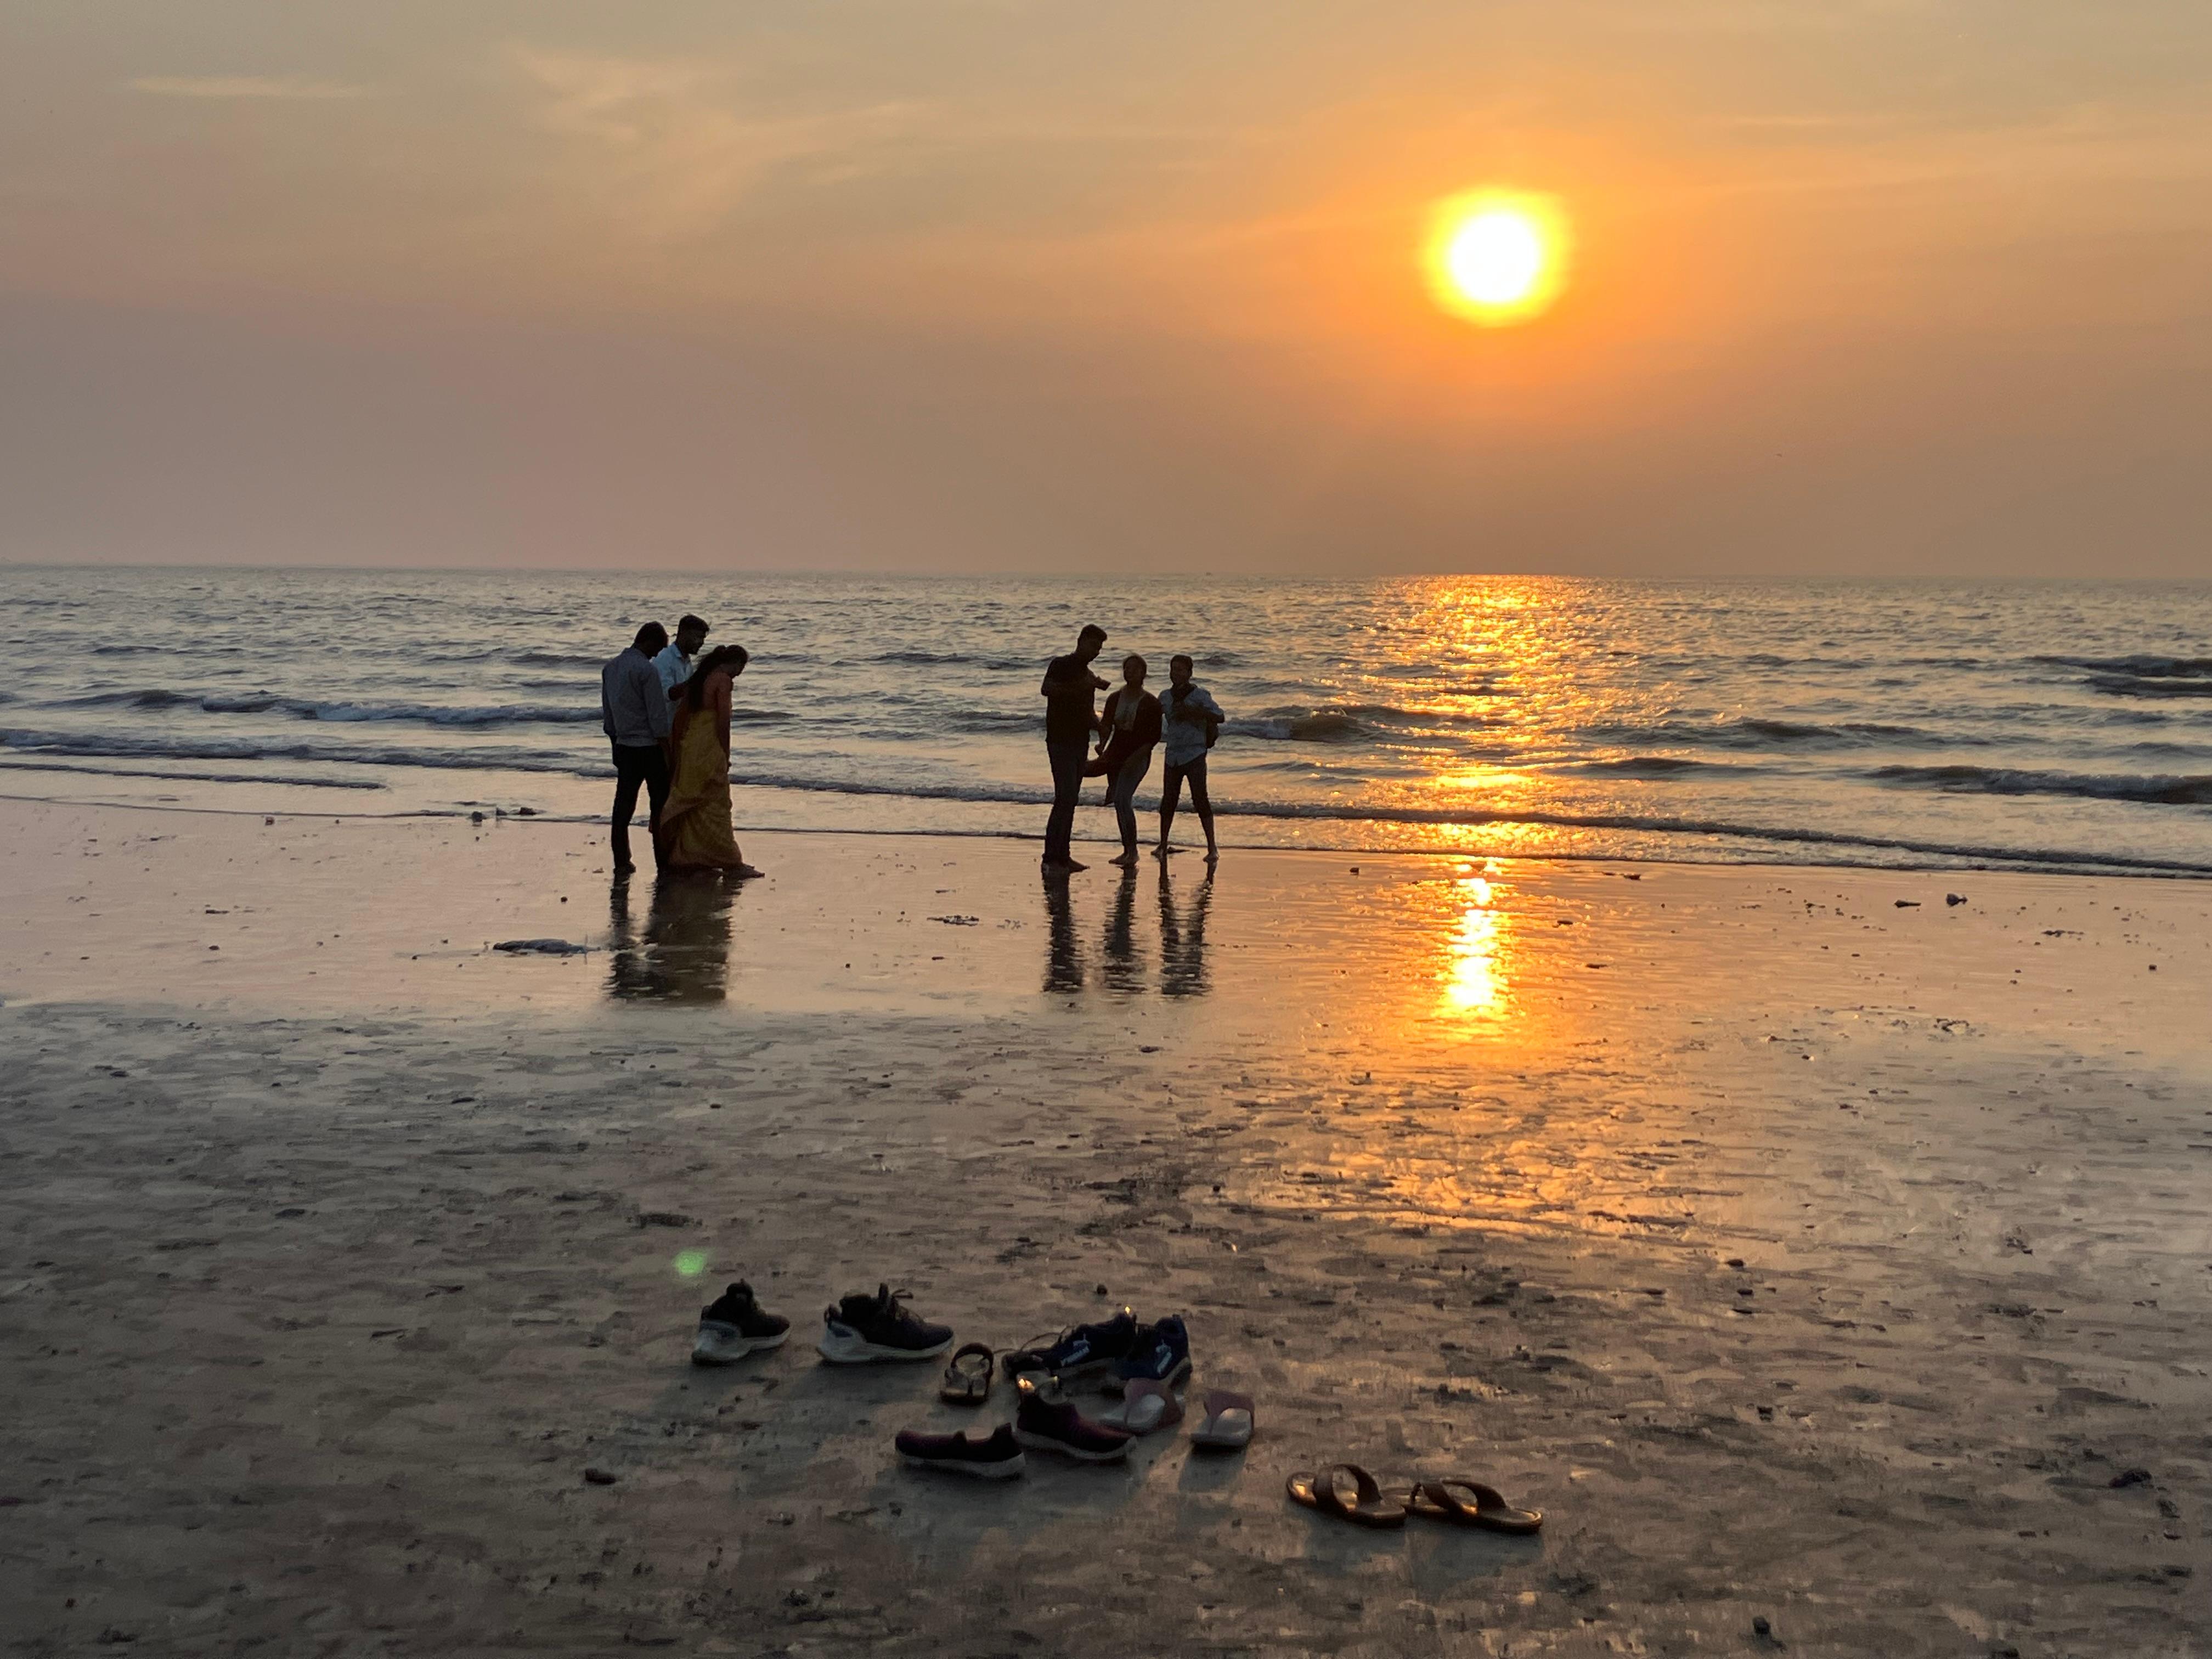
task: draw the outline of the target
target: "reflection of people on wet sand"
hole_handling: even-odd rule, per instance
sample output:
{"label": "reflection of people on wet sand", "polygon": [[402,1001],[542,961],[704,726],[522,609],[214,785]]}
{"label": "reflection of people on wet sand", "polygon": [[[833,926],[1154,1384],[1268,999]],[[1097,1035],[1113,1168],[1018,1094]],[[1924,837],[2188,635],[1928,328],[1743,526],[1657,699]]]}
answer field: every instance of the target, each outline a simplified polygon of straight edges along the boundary
{"label": "reflection of people on wet sand", "polygon": [[1090,669],[1108,636],[1103,629],[1092,623],[1082,629],[1074,651],[1048,662],[1040,690],[1047,701],[1046,739],[1054,790],[1054,804],[1048,820],[1042,862],[1046,869],[1064,873],[1085,868],[1071,856],[1072,831],[1090,746],[1090,738],[1097,724],[1093,697],[1106,684]]}
{"label": "reflection of people on wet sand", "polygon": [[1101,981],[1109,990],[1122,993],[1141,992],[1146,976],[1134,945],[1133,927],[1137,881],[1134,869],[1127,870],[1121,880],[1103,931]]}
{"label": "reflection of people on wet sand", "polygon": [[726,646],[709,652],[697,662],[675,703],[672,741],[674,775],[660,815],[656,847],[661,868],[667,871],[715,871],[745,878],[763,873],[744,861],[733,834],[729,768],[733,681],[749,659],[743,647]]}
{"label": "reflection of people on wet sand", "polygon": [[665,740],[670,730],[670,700],[651,659],[668,643],[665,630],[656,622],[641,626],[632,645],[605,664],[602,672],[602,726],[611,743],[617,781],[611,818],[611,842],[615,874],[618,877],[633,871],[629,830],[641,784],[647,789],[651,826],[658,858],[659,818],[671,786]]}
{"label": "reflection of people on wet sand", "polygon": [[1160,800],[1159,838],[1155,854],[1164,859],[1170,851],[1170,829],[1185,781],[1189,784],[1192,804],[1200,818],[1206,844],[1206,860],[1210,865],[1219,858],[1207,785],[1206,755],[1217,739],[1224,715],[1209,692],[1193,682],[1193,659],[1179,653],[1170,659],[1170,684],[1163,699],[1164,777]]}
{"label": "reflection of people on wet sand", "polygon": [[1057,878],[1065,873],[1048,867],[1043,872],[1043,886],[1048,921],[1048,952],[1043,989],[1048,994],[1068,994],[1082,991],[1086,970],[1075,931],[1068,883]]}
{"label": "reflection of people on wet sand", "polygon": [[1124,684],[1109,695],[1100,720],[1101,752],[1085,770],[1108,778],[1107,803],[1115,808],[1122,845],[1121,854],[1111,862],[1125,867],[1133,867],[1139,859],[1133,794],[1149,769],[1153,750],[1161,738],[1163,726],[1160,699],[1144,689],[1147,666],[1143,657],[1133,654],[1123,660]]}
{"label": "reflection of people on wet sand", "polygon": [[1180,912],[1164,863],[1160,871],[1158,894],[1161,961],[1161,994],[1167,996],[1203,995],[1209,990],[1205,955],[1205,927],[1215,875],[1209,866],[1191,897],[1188,908]]}
{"label": "reflection of people on wet sand", "polygon": [[618,1000],[699,1004],[717,1003],[726,1000],[730,951],[731,910],[735,890],[726,883],[665,878],[655,883],[641,939],[630,921],[628,884],[616,885],[611,901],[611,941],[608,994]]}

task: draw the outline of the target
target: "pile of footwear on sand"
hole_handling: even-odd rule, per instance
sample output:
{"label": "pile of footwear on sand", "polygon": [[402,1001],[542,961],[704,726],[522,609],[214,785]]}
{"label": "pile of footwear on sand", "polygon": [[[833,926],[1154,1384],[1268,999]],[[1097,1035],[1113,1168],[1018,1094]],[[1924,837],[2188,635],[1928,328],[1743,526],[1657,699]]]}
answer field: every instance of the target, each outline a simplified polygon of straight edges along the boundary
{"label": "pile of footwear on sand", "polygon": [[[1008,1352],[973,1341],[951,1352],[939,1385],[940,1399],[975,1408],[987,1404],[1001,1374],[1015,1392],[1014,1413],[986,1436],[901,1430],[894,1443],[901,1462],[909,1467],[1000,1480],[1023,1475],[1030,1452],[1048,1452],[1080,1463],[1123,1461],[1133,1441],[1184,1421],[1184,1401],[1176,1391],[1194,1373],[1188,1329],[1179,1315],[1143,1322],[1126,1306],[1109,1320],[1078,1326]],[[1541,1513],[1515,1506],[1486,1484],[1462,1478],[1424,1481],[1389,1492],[1358,1465],[1339,1464],[1317,1473],[1293,1473],[1286,1485],[1290,1498],[1305,1507],[1358,1525],[1401,1527],[1410,1516],[1510,1534],[1534,1533],[1541,1525]],[[872,1293],[851,1293],[826,1310],[818,1349],[826,1362],[838,1364],[926,1361],[952,1350],[954,1330],[919,1318],[886,1283]],[[785,1343],[789,1320],[761,1309],[749,1284],[739,1280],[702,1311],[691,1358],[697,1365],[726,1365]],[[1217,1389],[1205,1394],[1188,1437],[1194,1450],[1231,1454],[1249,1445],[1255,1426],[1255,1403],[1244,1394]],[[1094,1418],[1078,1409],[1070,1391],[1090,1383],[1121,1395],[1120,1403]]]}

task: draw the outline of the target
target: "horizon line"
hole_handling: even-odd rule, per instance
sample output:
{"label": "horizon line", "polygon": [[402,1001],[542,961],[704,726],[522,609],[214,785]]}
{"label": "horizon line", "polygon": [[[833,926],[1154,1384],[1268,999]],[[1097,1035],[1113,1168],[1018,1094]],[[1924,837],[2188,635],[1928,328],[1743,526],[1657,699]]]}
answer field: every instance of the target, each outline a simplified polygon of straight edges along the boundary
{"label": "horizon line", "polygon": [[[1096,574],[1042,570],[939,568],[926,569],[854,568],[813,569],[768,567],[602,566],[412,563],[375,564],[248,562],[16,560],[0,556],[0,571],[268,573],[343,574],[428,574],[721,579],[732,578],[924,580],[1006,579],[1097,584]],[[1335,583],[1461,580],[1599,582],[1654,585],[1686,582],[1783,584],[1860,582],[1928,586],[2008,583],[2045,586],[2212,586],[2212,574],[1902,574],[1820,571],[1783,573],[1690,571],[1637,575],[1568,571],[1492,570],[1413,570],[1346,574],[1203,570],[1194,572],[1127,572],[1115,577],[1120,582],[1227,581]]]}

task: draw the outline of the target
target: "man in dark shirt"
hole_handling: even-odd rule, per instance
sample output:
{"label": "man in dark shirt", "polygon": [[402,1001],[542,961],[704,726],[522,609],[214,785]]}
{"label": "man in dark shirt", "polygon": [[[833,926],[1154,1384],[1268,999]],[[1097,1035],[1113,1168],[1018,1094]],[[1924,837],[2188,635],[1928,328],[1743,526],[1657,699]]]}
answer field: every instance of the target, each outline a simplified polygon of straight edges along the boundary
{"label": "man in dark shirt", "polygon": [[617,781],[611,827],[615,875],[625,875],[635,868],[630,855],[629,830],[641,784],[648,791],[650,827],[655,831],[670,788],[670,772],[665,744],[672,722],[671,700],[652,659],[669,644],[665,629],[656,622],[640,628],[632,646],[606,663],[602,671],[603,727],[611,743]]}
{"label": "man in dark shirt", "polygon": [[1042,864],[1047,872],[1069,872],[1086,868],[1072,858],[1070,848],[1073,825],[1093,733],[1097,728],[1094,695],[1107,684],[1090,670],[1108,637],[1104,630],[1092,623],[1083,628],[1073,652],[1049,661],[1040,690],[1047,701],[1046,741],[1054,787],[1054,804],[1048,822]]}

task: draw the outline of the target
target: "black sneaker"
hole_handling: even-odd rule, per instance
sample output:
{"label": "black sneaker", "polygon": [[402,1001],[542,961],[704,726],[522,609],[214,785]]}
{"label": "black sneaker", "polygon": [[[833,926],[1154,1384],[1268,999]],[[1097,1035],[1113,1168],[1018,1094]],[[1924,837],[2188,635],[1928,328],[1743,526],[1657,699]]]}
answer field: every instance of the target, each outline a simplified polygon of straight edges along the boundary
{"label": "black sneaker", "polygon": [[1099,1463],[1124,1458],[1133,1436],[1084,1417],[1071,1401],[1049,1397],[1043,1379],[1026,1375],[1018,1380],[1019,1402],[1012,1431],[1013,1438],[1022,1448],[1054,1451],[1077,1461]]}
{"label": "black sneaker", "polygon": [[1011,1425],[1000,1425],[989,1437],[970,1441],[964,1433],[932,1434],[908,1429],[896,1434],[895,1444],[901,1461],[911,1468],[939,1469],[985,1480],[1005,1480],[1022,1475],[1025,1468],[1025,1456]]}
{"label": "black sneaker", "polygon": [[1109,1389],[1121,1388],[1135,1380],[1149,1380],[1170,1387],[1188,1378],[1192,1370],[1188,1337],[1184,1321],[1178,1316],[1169,1316],[1138,1332],[1127,1355],[1114,1366],[1114,1377],[1106,1384]]}
{"label": "black sneaker", "polygon": [[759,1351],[779,1347],[787,1337],[789,1321],[761,1310],[748,1283],[740,1281],[729,1285],[720,1297],[702,1310],[692,1356],[695,1364],[709,1365],[729,1364]]}
{"label": "black sneaker", "polygon": [[1131,1352],[1139,1330],[1132,1310],[1125,1306],[1112,1320],[1078,1327],[1043,1346],[1014,1351],[1006,1355],[1002,1363],[1006,1377],[1013,1379],[1025,1373],[1046,1373],[1068,1382],[1107,1374]]}
{"label": "black sneaker", "polygon": [[834,1363],[848,1364],[885,1360],[918,1360],[933,1357],[951,1347],[954,1334],[950,1328],[923,1322],[902,1305],[908,1291],[890,1292],[885,1284],[873,1296],[855,1292],[843,1297],[839,1305],[825,1310],[825,1332],[817,1346],[825,1358]]}

